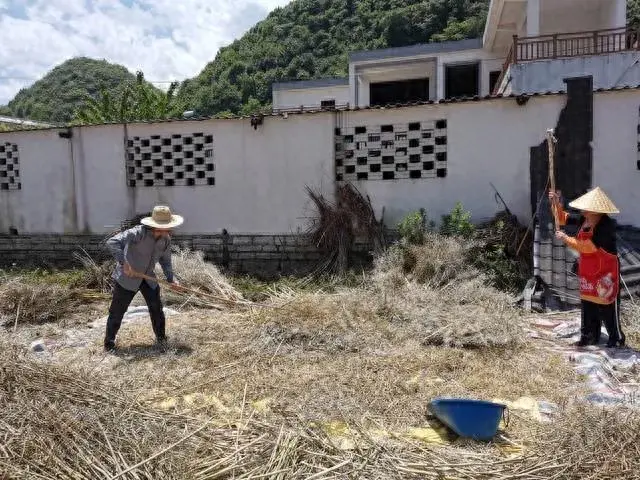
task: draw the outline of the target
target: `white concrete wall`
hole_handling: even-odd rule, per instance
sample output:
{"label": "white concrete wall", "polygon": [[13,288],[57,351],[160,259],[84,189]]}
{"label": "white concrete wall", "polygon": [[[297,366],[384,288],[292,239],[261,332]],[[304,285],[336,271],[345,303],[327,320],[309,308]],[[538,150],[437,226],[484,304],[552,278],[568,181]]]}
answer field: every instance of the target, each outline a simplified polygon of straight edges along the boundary
{"label": "white concrete wall", "polygon": [[309,108],[319,108],[321,105],[321,101],[328,100],[335,100],[336,106],[349,104],[349,84],[342,86],[334,86],[307,88],[295,88],[283,90],[278,90],[274,89],[272,101],[273,103],[273,109],[295,109],[301,106]]}
{"label": "white concrete wall", "polygon": [[306,115],[291,115],[286,119],[279,117],[265,117],[263,125],[254,130],[248,120],[217,120],[202,122],[183,122],[164,124],[142,124],[129,127],[129,136],[171,133],[203,132],[214,134],[214,155],[216,186],[184,187],[136,188],[134,203],[138,212],[147,210],[157,203],[166,203],[187,216],[183,232],[220,232],[224,227],[231,233],[292,233],[305,226],[309,201],[304,185],[322,189],[325,194],[333,195],[333,143],[334,116],[330,113],[317,113]]}
{"label": "white concrete wall", "polygon": [[594,80],[594,88],[611,88],[615,86],[636,85],[640,84],[640,52],[621,52],[612,54],[551,60],[543,60],[511,65],[509,74],[511,78],[510,87],[514,93],[528,93],[566,90],[566,86],[563,81],[564,78],[591,75]]}
{"label": "white concrete wall", "polygon": [[[368,181],[357,182],[357,186],[369,195],[379,216],[384,206],[386,223],[393,226],[408,212],[424,208],[436,221],[460,200],[477,221],[492,216],[502,208],[495,200],[490,182],[496,186],[512,211],[527,223],[530,214],[529,179],[530,148],[543,142],[546,129],[554,126],[567,98],[561,95],[532,98],[522,107],[512,99],[433,105],[395,109],[373,110],[266,117],[263,125],[254,130],[247,120],[210,120],[127,125],[128,137],[201,132],[214,136],[215,186],[175,187],[127,187],[125,167],[125,126],[119,125],[74,128],[72,141],[58,137],[59,130],[0,133],[0,141],[19,144],[22,191],[0,191],[0,234],[15,226],[20,233],[106,233],[132,215],[150,210],[155,204],[164,203],[185,216],[184,233],[218,233],[225,227],[231,233],[290,233],[304,227],[312,211],[304,186],[319,188],[330,197],[334,187],[334,127],[392,124],[447,119],[447,178]],[[621,210],[620,221],[640,226],[640,171],[637,167],[640,90],[595,93],[594,108],[594,184],[604,188]]]}
{"label": "white concrete wall", "polygon": [[540,35],[547,35],[558,33],[581,32],[599,30],[617,27],[619,13],[617,4],[618,0],[539,0],[540,8],[540,18],[539,25]]}
{"label": "white concrete wall", "polygon": [[609,28],[621,28],[627,26],[627,0],[613,0],[613,4],[609,11],[609,16],[608,23],[612,26]]}
{"label": "white concrete wall", "polygon": [[70,140],[58,136],[58,130],[44,130],[4,133],[0,133],[0,143],[10,142],[18,145],[21,190],[0,191],[0,232],[6,232],[12,227],[23,233],[61,233],[77,231],[77,221],[75,213],[74,165],[70,153]]}
{"label": "white concrete wall", "polygon": [[166,204],[186,218],[182,233],[218,233],[225,228],[231,233],[294,233],[305,226],[310,213],[306,185],[320,190],[330,197],[333,193],[333,154],[334,116],[328,112],[308,115],[291,115],[286,119],[279,117],[266,117],[262,126],[255,131],[248,120],[213,120],[198,122],[175,122],[127,125],[129,137],[201,132],[214,135],[215,186],[127,187],[125,166],[125,128],[121,125],[111,125],[75,128],[73,138],[73,170],[69,140],[58,138],[57,131],[28,132],[0,134],[0,142],[13,141],[19,144],[22,182],[22,191],[0,191],[0,232],[6,232],[12,226],[22,233],[109,232],[122,221],[138,213],[149,211],[156,204]]}
{"label": "white concrete wall", "polygon": [[500,100],[424,106],[382,111],[377,110],[343,113],[339,122],[342,127],[389,124],[447,119],[447,153],[448,173],[446,178],[361,181],[356,183],[358,188],[370,195],[377,215],[385,208],[385,220],[388,225],[395,225],[407,213],[424,208],[432,219],[439,221],[441,215],[448,213],[459,200],[471,212],[475,220],[491,217],[502,208],[496,202],[490,182],[496,186],[512,211],[526,223],[530,216],[530,178],[529,174],[530,148],[544,141],[546,130],[556,124],[558,115],[565,102],[565,96],[550,96],[531,99],[525,107],[518,106],[514,100]]}
{"label": "white concrete wall", "polygon": [[[81,189],[78,193],[78,217],[82,229],[94,233],[109,232],[119,227],[120,222],[132,217],[137,213],[134,201],[133,189],[127,188],[125,164],[125,129],[124,125],[107,125],[103,126],[74,128],[74,152],[77,158],[82,159],[79,163]],[[130,130],[131,126],[125,128]]]}
{"label": "white concrete wall", "polygon": [[540,23],[541,17],[540,4],[540,0],[527,0],[526,11],[526,15],[525,26],[526,36],[536,36],[540,35]]}
{"label": "white concrete wall", "polygon": [[639,157],[638,146],[640,139],[638,132],[640,99],[640,92],[636,90],[621,92],[609,92],[596,94],[594,101],[594,136],[593,147],[594,169],[593,176],[594,186],[600,186],[610,197],[621,212],[616,218],[620,223],[640,226],[640,171],[637,166]]}

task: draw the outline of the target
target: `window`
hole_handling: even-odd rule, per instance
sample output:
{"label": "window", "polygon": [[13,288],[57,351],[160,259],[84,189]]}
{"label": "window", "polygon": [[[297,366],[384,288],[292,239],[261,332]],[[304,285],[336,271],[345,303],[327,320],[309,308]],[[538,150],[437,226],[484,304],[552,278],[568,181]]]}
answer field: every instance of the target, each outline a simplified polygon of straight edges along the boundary
{"label": "window", "polygon": [[445,66],[445,98],[467,97],[471,97],[479,95],[479,62],[471,64],[451,65]]}
{"label": "window", "polygon": [[502,72],[499,69],[498,71],[494,71],[490,72],[489,77],[489,94],[493,94],[495,88],[498,80]]}
{"label": "window", "polygon": [[329,100],[322,100],[321,103],[321,108],[323,108],[330,109],[335,108],[335,100],[333,99]]}
{"label": "window", "polygon": [[374,106],[379,106],[397,103],[404,103],[429,100],[429,78],[418,79],[399,81],[372,83],[370,85],[370,104]]}

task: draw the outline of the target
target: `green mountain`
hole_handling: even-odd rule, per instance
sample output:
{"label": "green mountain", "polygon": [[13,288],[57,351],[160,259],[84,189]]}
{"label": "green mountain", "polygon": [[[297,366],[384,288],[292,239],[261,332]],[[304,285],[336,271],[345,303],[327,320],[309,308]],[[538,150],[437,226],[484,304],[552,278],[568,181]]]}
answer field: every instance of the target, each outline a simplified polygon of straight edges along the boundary
{"label": "green mountain", "polygon": [[[199,75],[182,83],[172,101],[172,111],[194,110],[200,115],[227,113],[249,113],[271,102],[272,82],[340,76],[347,76],[348,52],[359,50],[401,46],[434,41],[455,40],[482,36],[489,0],[294,0],[289,5],[275,10],[240,38],[221,50]],[[135,76],[122,66],[86,58],[74,58],[58,66],[33,85],[19,92],[7,107],[0,106],[1,114],[52,122],[69,122],[80,106],[86,104],[87,94],[99,102],[105,98],[99,91],[103,84],[110,99],[121,99],[126,85],[135,82]],[[628,0],[628,18],[631,25],[640,28],[640,0]]]}
{"label": "green mountain", "polygon": [[347,75],[348,51],[401,46],[426,42],[479,37],[483,31],[489,0],[295,0],[288,5],[275,10],[238,40],[220,50],[216,56],[196,78],[183,82],[178,97],[185,109],[193,109],[199,114],[212,114],[226,111],[237,113],[271,103],[271,84],[276,81]]}
{"label": "green mountain", "polygon": [[49,73],[29,87],[21,90],[4,110],[6,114],[10,114],[17,117],[43,121],[66,123],[71,120],[76,110],[83,105],[88,95],[97,98],[102,86],[114,96],[123,89],[125,85],[136,82],[136,76],[121,65],[113,64],[106,61],[81,57],[68,60],[52,69]]}

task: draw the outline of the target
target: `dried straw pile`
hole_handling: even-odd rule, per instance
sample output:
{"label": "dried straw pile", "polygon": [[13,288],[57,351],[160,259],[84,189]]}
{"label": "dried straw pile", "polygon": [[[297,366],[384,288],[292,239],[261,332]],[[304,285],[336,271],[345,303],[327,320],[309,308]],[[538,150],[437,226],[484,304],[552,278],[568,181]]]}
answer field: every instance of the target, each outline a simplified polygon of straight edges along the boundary
{"label": "dried straw pile", "polygon": [[25,323],[36,324],[59,321],[75,311],[83,304],[97,299],[95,293],[86,290],[74,289],[64,286],[44,283],[40,284],[25,281],[19,277],[0,283],[0,317],[5,317],[5,326],[12,326]]}
{"label": "dried straw pile", "polygon": [[450,284],[440,289],[430,289],[414,284],[403,290],[393,294],[393,308],[420,326],[419,334],[423,345],[440,345],[459,348],[492,348],[496,347],[517,348],[523,346],[526,340],[522,313],[512,306],[512,299],[488,286],[483,278],[479,278]]}
{"label": "dried straw pile", "polygon": [[523,480],[596,478],[607,480],[617,478],[640,479],[640,419],[637,413],[620,416],[590,409],[575,409],[565,412],[557,423],[540,425],[515,416],[516,420],[526,423],[527,438],[511,437],[511,442],[525,445],[523,453],[509,457],[495,446],[463,441],[444,447],[373,435],[372,431],[355,422],[348,424],[353,445],[346,449],[325,429],[311,426],[294,417],[267,420],[246,405],[237,417],[225,420],[173,414],[155,410],[137,400],[141,392],[127,392],[123,385],[106,385],[98,380],[96,373],[70,370],[31,361],[3,343],[0,347],[0,477],[16,479],[169,479],[260,478],[283,479],[355,478],[386,479],[497,479],[518,478]]}
{"label": "dried straw pile", "polygon": [[[205,261],[203,251],[193,251],[176,247],[173,252],[172,259],[173,270],[176,277],[184,286],[231,301],[239,301],[243,299],[242,294],[236,289],[232,285],[214,264]],[[180,304],[188,303],[192,305],[205,307],[211,302],[196,296],[187,296],[165,289],[163,294],[167,303]],[[155,271],[158,278],[165,278],[158,264]]]}
{"label": "dried straw pile", "polygon": [[477,246],[474,242],[459,238],[443,236],[432,232],[425,233],[423,244],[417,245],[394,245],[375,259],[374,279],[377,284],[392,288],[408,282],[415,282],[429,288],[440,288],[454,281],[478,277],[481,273],[469,264],[468,255]]}
{"label": "dried straw pile", "polygon": [[85,250],[81,253],[77,252],[73,255],[82,266],[82,273],[80,277],[72,286],[78,288],[85,288],[107,293],[111,292],[113,287],[113,281],[111,276],[115,265],[115,261],[109,261],[98,263],[87,254]]}
{"label": "dried straw pile", "polygon": [[[214,264],[205,261],[203,252],[174,247],[172,254],[172,264],[174,273],[181,283],[188,287],[232,301],[242,300],[242,295],[230,283]],[[76,255],[76,259],[83,265],[82,275],[73,286],[101,291],[110,292],[113,286],[112,274],[115,266],[113,261],[100,264],[96,263],[87,253]],[[164,293],[168,303],[185,303],[185,297],[167,289]],[[156,265],[155,272],[158,279],[164,279],[164,275],[159,265]],[[201,299],[194,298],[188,300],[189,304],[197,305],[201,304]]]}
{"label": "dried straw pile", "polygon": [[[8,277],[0,278],[0,319],[8,326],[24,324],[38,324],[61,321],[82,307],[99,300],[107,300],[113,286],[112,274],[114,266],[113,262],[106,262],[98,264],[85,252],[76,255],[76,259],[82,266],[81,272],[74,271],[70,282],[62,284],[47,278],[36,278]],[[233,287],[216,266],[205,261],[202,252],[176,249],[172,258],[173,262],[174,272],[184,285],[205,293],[212,294],[223,300],[234,301],[242,301],[242,294]],[[179,293],[166,289],[163,295],[168,304],[190,305],[204,307],[211,307],[211,300],[194,294]],[[217,309],[234,303],[216,302]],[[159,278],[164,278],[159,266],[156,272]]]}
{"label": "dried straw pile", "polygon": [[627,345],[636,345],[640,344],[640,296],[636,296],[636,297],[623,301],[621,305],[621,321],[626,338]]}
{"label": "dried straw pile", "polygon": [[[3,345],[0,354],[0,471],[10,478],[31,479],[50,479],[57,478],[98,479],[110,478],[152,455],[184,434],[179,427],[170,423],[171,417],[157,415],[123,394],[121,389],[99,383],[88,374],[54,367],[22,358],[20,352]],[[174,455],[167,455],[157,461],[148,463],[136,470],[137,477],[130,474],[123,477],[147,479],[166,478],[184,478],[177,473],[184,470],[181,459]]]}
{"label": "dried straw pile", "polygon": [[408,281],[403,285],[391,290],[371,284],[363,288],[342,289],[331,295],[322,292],[297,294],[283,303],[283,308],[261,312],[264,321],[263,340],[286,349],[297,348],[335,352],[362,352],[374,345],[376,349],[391,349],[408,341],[418,341],[423,345],[433,345],[460,348],[487,348],[500,347],[516,349],[524,345],[526,338],[522,314],[511,305],[511,298],[485,285],[481,277],[436,289]]}
{"label": "dried straw pile", "polygon": [[425,344],[470,348],[497,347],[517,347],[525,342],[524,324],[521,312],[514,307],[515,298],[492,287],[488,279],[468,263],[467,255],[477,245],[466,240],[427,233],[424,244],[391,248],[377,259],[373,275],[373,285],[386,300],[386,309],[421,327],[416,331]]}
{"label": "dried straw pile", "polygon": [[548,473],[543,478],[575,480],[590,478],[601,480],[640,479],[640,414],[637,409],[626,410],[621,408],[607,410],[583,405],[574,405],[561,413],[557,420],[550,424],[537,425],[532,423],[535,432],[530,442],[530,448],[547,456]]}

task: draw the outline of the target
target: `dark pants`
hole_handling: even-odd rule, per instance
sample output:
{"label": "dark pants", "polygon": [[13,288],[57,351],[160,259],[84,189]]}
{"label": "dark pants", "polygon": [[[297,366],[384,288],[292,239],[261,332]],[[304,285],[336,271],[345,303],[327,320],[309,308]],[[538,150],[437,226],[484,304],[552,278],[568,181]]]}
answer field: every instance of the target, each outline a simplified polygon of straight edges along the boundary
{"label": "dark pants", "polygon": [[[137,292],[125,289],[116,283],[113,291],[113,295],[106,327],[105,346],[112,347],[114,343],[123,318],[130,304]],[[161,341],[165,339],[165,318],[160,293],[160,287],[158,286],[154,289],[149,286],[146,281],[142,281],[139,290],[145,300],[149,310],[153,330],[157,340]]]}
{"label": "dark pants", "polygon": [[601,305],[587,301],[582,300],[581,319],[581,340],[586,343],[598,343],[600,339],[601,326],[604,321],[604,323],[609,339],[608,345],[614,346],[620,342],[624,343],[625,336],[622,332],[619,315],[620,309],[620,296],[618,296],[617,301],[609,305]]}

